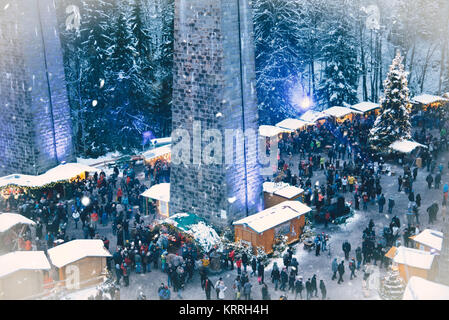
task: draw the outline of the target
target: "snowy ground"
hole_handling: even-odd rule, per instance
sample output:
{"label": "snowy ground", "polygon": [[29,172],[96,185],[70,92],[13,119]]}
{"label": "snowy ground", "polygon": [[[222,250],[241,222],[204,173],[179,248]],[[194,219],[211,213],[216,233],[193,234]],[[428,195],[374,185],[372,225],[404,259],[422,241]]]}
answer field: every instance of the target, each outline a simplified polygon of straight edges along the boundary
{"label": "snowy ground", "polygon": [[[368,211],[357,211],[354,217],[348,220],[346,224],[338,226],[330,225],[327,230],[324,226],[319,226],[313,231],[329,233],[331,237],[330,242],[331,252],[323,252],[317,258],[314,251],[307,252],[301,243],[295,245],[296,249],[295,256],[299,263],[299,273],[305,281],[316,273],[318,282],[323,279],[327,288],[328,299],[341,300],[379,299],[375,280],[381,277],[385,270],[379,270],[380,277],[374,273],[371,277],[370,287],[375,289],[364,292],[362,288],[362,271],[356,271],[357,279],[349,280],[350,272],[346,261],[345,266],[344,282],[338,286],[337,281],[332,281],[331,262],[335,256],[339,262],[345,257],[341,248],[343,241],[347,239],[351,243],[352,249],[350,256],[355,256],[355,249],[361,245],[362,230],[367,226],[370,219],[374,219],[376,235],[380,235],[384,226],[388,225],[392,217],[386,214],[386,207],[383,214],[378,213],[378,205],[368,205]],[[167,275],[155,269],[151,273],[141,274],[132,273],[130,277],[130,287],[121,287],[121,299],[136,299],[139,287],[149,299],[158,299],[157,289],[162,282],[167,284]],[[420,211],[420,231],[428,227],[441,231],[441,216],[439,216],[436,225],[428,226],[428,217],[426,209],[429,205],[436,201],[440,204],[442,199],[442,190],[428,190],[425,180],[427,173],[425,168],[419,170],[417,181],[414,184],[415,195],[420,193],[422,197],[422,203]],[[394,212],[400,219],[402,225],[406,220],[405,215],[409,197],[403,192],[397,193],[397,175],[402,174],[403,170],[393,165],[393,169],[398,174],[392,176],[382,176],[381,183],[386,199],[393,193],[396,203]],[[196,300],[205,299],[205,295],[200,286],[199,276],[196,272],[193,281],[187,284],[182,296],[183,298]],[[226,299],[233,299],[232,285],[237,273],[236,269],[221,274],[228,288],[226,292]],[[280,291],[275,292],[270,277],[272,261],[265,271],[265,277],[272,299],[279,299]],[[439,156],[438,162],[445,164],[442,180],[442,185],[449,181],[449,171],[446,164],[449,158],[449,152]],[[115,248],[115,238],[111,233],[111,224],[105,227],[99,226],[99,233],[108,237],[111,241],[111,253]],[[250,277],[253,285],[252,295],[253,299],[261,299],[261,286],[257,284],[257,277]],[[69,227],[69,236],[74,235],[81,239],[82,230],[74,230],[72,220]],[[313,184],[316,180],[325,181],[322,171],[313,176]],[[293,169],[297,168],[298,159],[292,158]],[[142,172],[138,171],[138,177],[142,182],[144,177]],[[215,283],[219,276],[211,276],[210,279]],[[288,292],[288,299],[294,299],[294,294]],[[172,291],[172,299],[179,299],[176,294]],[[352,201],[352,195],[346,193],[347,199]],[[278,265],[282,266],[282,260],[278,258]],[[211,298],[215,298],[214,291]],[[83,298],[84,294],[78,297]]]}

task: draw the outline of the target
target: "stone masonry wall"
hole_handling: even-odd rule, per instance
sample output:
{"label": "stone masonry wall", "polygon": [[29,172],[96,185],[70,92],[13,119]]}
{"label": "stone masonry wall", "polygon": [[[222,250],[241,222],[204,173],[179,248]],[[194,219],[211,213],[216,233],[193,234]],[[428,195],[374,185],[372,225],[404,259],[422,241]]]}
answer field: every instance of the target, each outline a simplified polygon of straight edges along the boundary
{"label": "stone masonry wall", "polygon": [[[254,56],[251,12],[247,0],[176,0],[175,5],[174,83],[172,113],[172,129],[186,129],[193,144],[194,136],[193,125],[195,121],[200,121],[202,134],[206,129],[216,129],[222,133],[222,164],[192,164],[194,157],[194,147],[191,148],[190,164],[172,165],[170,206],[171,214],[182,212],[190,212],[198,214],[216,225],[224,225],[241,217],[258,212],[263,208],[262,197],[262,182],[257,161],[256,148],[246,143],[246,153],[233,152],[238,164],[226,166],[224,162],[225,156],[225,129],[253,129],[257,134],[258,122],[255,88]],[[201,151],[207,145],[208,141],[201,141]],[[172,160],[180,155],[172,153]],[[228,200],[235,198],[234,202]]]}
{"label": "stone masonry wall", "polygon": [[18,0],[14,1],[0,0],[0,107],[2,111],[0,115],[0,175],[15,173],[40,174],[63,161],[74,161],[70,115],[60,41],[56,23],[55,4],[53,0]]}

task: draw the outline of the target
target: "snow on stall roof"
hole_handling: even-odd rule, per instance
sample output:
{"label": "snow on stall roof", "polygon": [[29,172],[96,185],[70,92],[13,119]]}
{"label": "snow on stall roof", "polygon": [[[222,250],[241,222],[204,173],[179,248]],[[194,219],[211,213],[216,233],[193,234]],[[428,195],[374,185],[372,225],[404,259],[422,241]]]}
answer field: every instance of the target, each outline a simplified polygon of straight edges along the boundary
{"label": "snow on stall roof", "polygon": [[59,268],[71,263],[79,260],[86,257],[110,257],[112,256],[109,251],[105,248],[102,240],[98,239],[79,239],[77,240],[73,240],[59,245],[48,250],[48,254],[51,261],[53,265]]}
{"label": "snow on stall roof", "polygon": [[276,136],[281,133],[287,132],[291,132],[291,130],[275,126],[267,125],[263,125],[259,126],[259,135],[265,137],[272,137]]}
{"label": "snow on stall roof", "polygon": [[432,95],[428,94],[422,94],[411,99],[414,101],[414,102],[426,105],[429,104],[437,102],[449,101],[449,100],[443,97],[439,96]]}
{"label": "snow on stall roof", "polygon": [[263,185],[263,191],[269,193],[275,194],[285,198],[290,199],[304,192],[304,190],[300,188],[291,185],[287,183],[282,182],[278,183],[272,182],[264,182]]}
{"label": "snow on stall roof", "polygon": [[141,196],[148,198],[154,199],[155,200],[169,202],[170,200],[170,183],[162,183],[151,186],[151,187],[141,194]]}
{"label": "snow on stall roof", "polygon": [[345,107],[339,106],[336,106],[332,107],[323,111],[325,114],[338,118],[340,118],[352,113],[355,113],[360,114],[361,112]]}
{"label": "snow on stall roof", "polygon": [[37,176],[18,174],[13,174],[6,176],[0,178],[0,188],[10,185],[14,185],[24,187],[42,187],[46,185],[60,181],[63,181],[71,179],[85,172],[99,172],[100,170],[91,166],[86,165],[81,163],[64,163],[66,164],[61,164],[56,167],[49,170],[45,173]]}
{"label": "snow on stall roof", "polygon": [[403,264],[413,267],[423,269],[430,270],[435,256],[425,251],[401,246],[397,248],[395,257],[393,259],[394,263]]}
{"label": "snow on stall roof", "polygon": [[35,225],[35,222],[29,219],[22,215],[13,213],[1,213],[0,216],[0,232],[4,232],[10,229],[16,225],[18,224]]}
{"label": "snow on stall roof", "polygon": [[50,270],[51,268],[50,264],[44,252],[45,251],[14,251],[16,252],[11,252],[4,255],[0,256],[0,277],[3,277],[20,270]]}
{"label": "snow on stall roof", "polygon": [[150,160],[171,153],[171,144],[167,145],[153,149],[150,150],[143,153],[143,157],[147,160]]}
{"label": "snow on stall roof", "polygon": [[191,235],[200,246],[206,251],[210,251],[212,248],[220,243],[220,238],[216,231],[201,218],[196,215],[188,213],[178,213],[167,218],[163,220],[163,222],[171,224],[187,233]]}
{"label": "snow on stall roof", "polygon": [[380,104],[377,104],[372,102],[368,102],[364,101],[364,102],[359,103],[352,106],[351,108],[353,109],[364,113],[367,112],[380,108]]}
{"label": "snow on stall roof", "polygon": [[399,140],[394,142],[388,147],[396,151],[403,153],[409,153],[411,152],[418,147],[423,147],[427,148],[427,146],[421,144],[414,141],[408,140]]}
{"label": "snow on stall roof", "polygon": [[170,137],[162,137],[164,138],[159,138],[151,139],[151,144],[171,144],[172,140],[172,138]]}
{"label": "snow on stall roof", "polygon": [[403,300],[449,300],[449,286],[444,285],[415,276],[412,276],[408,282],[403,296]]}
{"label": "snow on stall roof", "polygon": [[417,235],[412,239],[416,242],[434,249],[441,251],[442,244],[443,240],[443,234],[442,232],[430,229],[426,229]]}
{"label": "snow on stall roof", "polygon": [[287,129],[294,131],[300,129],[301,129],[307,126],[312,125],[312,123],[307,122],[303,120],[298,119],[288,118],[276,124],[276,127]]}
{"label": "snow on stall roof", "polygon": [[270,208],[264,210],[258,213],[237,221],[232,224],[235,225],[246,225],[258,233],[262,233],[263,232],[307,213],[311,211],[311,208],[302,203],[298,201],[286,201],[281,203]]}
{"label": "snow on stall roof", "polygon": [[322,112],[313,110],[309,110],[302,115],[301,115],[300,119],[307,122],[312,123],[314,123],[319,120],[328,118],[330,116]]}

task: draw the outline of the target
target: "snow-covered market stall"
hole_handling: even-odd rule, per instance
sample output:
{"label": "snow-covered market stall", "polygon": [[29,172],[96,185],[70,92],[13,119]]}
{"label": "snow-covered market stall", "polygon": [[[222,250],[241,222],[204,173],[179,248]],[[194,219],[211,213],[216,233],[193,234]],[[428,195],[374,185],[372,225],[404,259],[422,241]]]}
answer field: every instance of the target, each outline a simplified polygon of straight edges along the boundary
{"label": "snow-covered market stall", "polygon": [[363,113],[363,115],[369,115],[373,113],[377,116],[380,112],[381,105],[376,103],[364,101],[357,104],[351,106],[351,109],[353,109],[359,112]]}
{"label": "snow-covered market stall", "polygon": [[100,172],[97,168],[79,163],[64,163],[55,167],[40,175],[35,175],[13,174],[6,176],[0,178],[0,192],[3,199],[15,198],[16,199],[22,194],[30,192],[41,191],[45,189],[56,189],[56,191],[63,195],[68,191],[65,187],[71,182],[78,180],[83,180],[88,177],[89,173]]}
{"label": "snow-covered market stall", "polygon": [[303,120],[298,119],[288,118],[276,124],[276,127],[289,130],[293,132],[297,131],[298,130],[303,130],[307,128],[309,126],[313,125],[313,123],[310,123]]}
{"label": "snow-covered market stall", "polygon": [[[428,147],[424,145],[410,140],[398,140],[394,142],[389,146],[389,147],[397,157],[400,162],[403,163],[408,159],[409,160],[417,160],[419,151],[419,148],[426,148]],[[421,165],[419,160],[417,164],[419,166]],[[417,150],[416,152],[414,151]]]}
{"label": "snow-covered market stall", "polygon": [[300,119],[306,122],[314,124],[318,124],[321,125],[325,123],[327,118],[331,117],[330,116],[322,112],[313,110],[309,110],[302,114],[300,118]]}
{"label": "snow-covered market stall", "polygon": [[393,246],[385,255],[388,258],[392,259],[393,263],[393,266],[398,268],[399,273],[402,279],[406,282],[413,276],[418,276],[429,280],[433,280],[436,275],[436,269],[437,265],[434,261],[435,256],[429,252],[421,250],[410,248],[404,246],[396,247]]}
{"label": "snow-covered market stall", "polygon": [[170,144],[152,149],[142,154],[144,161],[147,165],[154,165],[158,160],[161,161],[165,161],[170,162],[171,160],[171,144]]}
{"label": "snow-covered market stall", "polygon": [[16,250],[31,250],[31,248],[27,248],[27,241],[31,241],[31,232],[30,227],[35,225],[35,222],[19,214],[11,213],[0,213],[0,252],[8,252]]}
{"label": "snow-covered market stall", "polygon": [[105,248],[102,240],[98,239],[79,239],[60,244],[48,250],[48,255],[52,264],[56,269],[58,273],[59,279],[58,283],[64,288],[69,290],[89,287],[105,281],[107,272],[107,258],[112,256],[109,251]]}
{"label": "snow-covered market stall", "polygon": [[416,96],[411,99],[412,104],[420,109],[425,111],[429,108],[437,109],[439,107],[449,103],[449,99],[439,96],[427,94],[421,94],[423,95]]}
{"label": "snow-covered market stall", "polygon": [[335,106],[330,108],[323,111],[323,113],[324,113],[333,118],[334,118],[337,123],[342,123],[348,120],[352,122],[356,114],[362,114],[362,112],[351,109],[346,107],[339,106]]}
{"label": "snow-covered market stall", "polygon": [[430,281],[417,276],[412,276],[409,280],[404,292],[402,300],[449,300],[449,286]]}
{"label": "snow-covered market stall", "polygon": [[263,248],[267,254],[273,253],[273,247],[277,238],[287,236],[287,243],[290,244],[299,240],[305,225],[305,215],[313,209],[298,201],[286,201],[255,214],[234,222],[235,242],[242,240],[252,245],[254,251],[259,247]]}
{"label": "snow-covered market stall", "polygon": [[155,213],[161,218],[165,218],[169,217],[169,212],[170,190],[170,183],[161,183],[152,186],[141,194],[144,202],[143,204],[144,212],[147,215],[151,213]]}
{"label": "snow-covered market stall", "polygon": [[260,136],[268,138],[275,137],[281,138],[282,133],[289,133],[292,131],[291,130],[275,126],[267,125],[262,125],[260,126],[259,127],[259,134]]}
{"label": "snow-covered market stall", "polygon": [[303,197],[304,190],[298,187],[296,187],[284,182],[270,182],[268,181],[263,183],[264,200],[265,208],[269,208],[282,202],[287,201],[299,200],[302,201]]}
{"label": "snow-covered market stall", "polygon": [[443,234],[442,232],[430,229],[425,229],[417,235],[411,236],[410,239],[412,239],[417,249],[429,252],[434,252],[439,254],[441,251],[443,240]]}
{"label": "snow-covered market stall", "polygon": [[0,300],[34,299],[34,297],[41,296],[44,292],[44,278],[45,276],[51,268],[50,264],[44,252],[45,251],[16,251],[0,256]]}

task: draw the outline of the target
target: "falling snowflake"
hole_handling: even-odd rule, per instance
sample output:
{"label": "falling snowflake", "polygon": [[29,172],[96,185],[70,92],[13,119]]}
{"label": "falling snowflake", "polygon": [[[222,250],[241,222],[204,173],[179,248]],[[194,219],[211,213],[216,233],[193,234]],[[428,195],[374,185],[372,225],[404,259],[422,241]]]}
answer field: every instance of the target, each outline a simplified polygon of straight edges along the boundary
{"label": "falling snowflake", "polygon": [[95,107],[98,103],[98,101],[97,100],[93,100],[92,102],[92,106]]}
{"label": "falling snowflake", "polygon": [[4,8],[4,10],[7,10],[9,8],[10,4],[8,3],[7,3]]}
{"label": "falling snowflake", "polygon": [[103,87],[105,82],[104,79],[100,79],[100,89]]}

